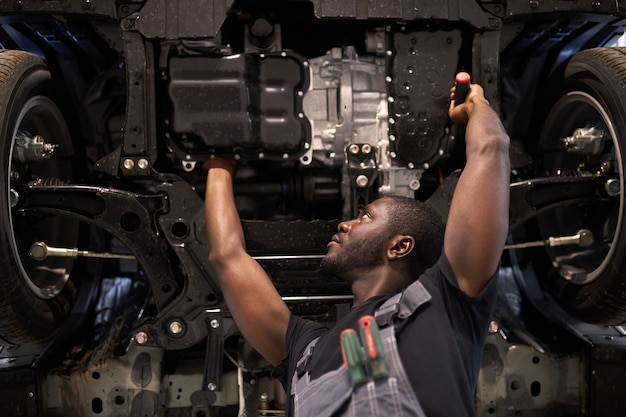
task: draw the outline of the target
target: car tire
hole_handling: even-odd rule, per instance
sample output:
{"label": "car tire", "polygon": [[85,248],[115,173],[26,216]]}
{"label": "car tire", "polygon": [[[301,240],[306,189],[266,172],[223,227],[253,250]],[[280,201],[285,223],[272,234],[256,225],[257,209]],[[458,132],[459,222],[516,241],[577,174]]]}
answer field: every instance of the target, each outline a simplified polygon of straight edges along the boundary
{"label": "car tire", "polygon": [[[0,56],[0,154],[2,165],[0,172],[1,189],[0,202],[0,339],[15,344],[41,342],[49,339],[55,334],[70,312],[78,294],[79,283],[74,277],[79,269],[80,262],[67,258],[51,258],[38,262],[29,257],[30,245],[35,241],[44,241],[51,246],[74,247],[83,233],[81,224],[76,220],[18,209],[19,188],[29,184],[36,180],[51,183],[64,183],[72,180],[77,170],[76,159],[69,128],[60,109],[63,95],[59,91],[58,83],[54,82],[46,63],[36,55],[22,51],[1,50]],[[56,145],[53,158],[31,158],[26,162],[21,154],[24,149],[23,142],[18,150],[17,137],[24,134],[31,136],[41,135],[45,142]]]}
{"label": "car tire", "polygon": [[[626,158],[626,48],[607,48],[586,49],[574,55],[567,63],[564,74],[564,90],[549,112],[539,139],[538,175],[602,175],[610,178],[605,185],[611,187],[610,192],[601,193],[598,197],[559,207],[538,215],[539,230],[544,241],[551,237],[575,235],[579,230],[590,230],[595,238],[593,245],[586,247],[571,245],[546,248],[548,261],[541,263],[544,273],[536,273],[562,307],[573,316],[585,322],[606,325],[616,325],[626,321],[626,222],[624,218],[624,165]],[[573,138],[577,128],[591,129],[582,134],[581,150],[573,151],[576,145],[572,145],[567,149],[563,138]]]}

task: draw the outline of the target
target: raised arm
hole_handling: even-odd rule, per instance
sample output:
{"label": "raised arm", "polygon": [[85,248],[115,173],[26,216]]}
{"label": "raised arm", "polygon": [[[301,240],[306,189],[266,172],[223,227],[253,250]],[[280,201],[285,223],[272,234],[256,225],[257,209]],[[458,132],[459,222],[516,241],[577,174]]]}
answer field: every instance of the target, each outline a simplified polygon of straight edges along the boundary
{"label": "raised arm", "polygon": [[456,106],[452,99],[449,111],[451,119],[454,123],[467,123],[466,134],[466,163],[454,192],[446,227],[444,250],[457,277],[459,287],[470,296],[478,296],[497,269],[508,231],[509,188],[510,183],[509,138],[498,116],[485,98],[482,87],[473,83],[465,102]]}
{"label": "raised arm", "polygon": [[206,186],[205,205],[205,214],[209,262],[214,271],[228,307],[245,339],[264,357],[273,365],[277,365],[285,356],[285,338],[290,312],[263,268],[246,252],[244,234],[235,204],[232,183],[235,164],[231,161],[215,158],[206,162],[204,167],[208,169]]}

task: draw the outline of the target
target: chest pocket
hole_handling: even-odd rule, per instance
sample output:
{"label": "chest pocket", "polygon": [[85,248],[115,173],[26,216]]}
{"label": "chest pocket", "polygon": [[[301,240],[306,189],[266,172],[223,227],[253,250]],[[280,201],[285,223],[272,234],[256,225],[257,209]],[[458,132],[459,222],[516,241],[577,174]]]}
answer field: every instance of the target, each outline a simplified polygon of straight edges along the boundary
{"label": "chest pocket", "polygon": [[[395,321],[405,319],[415,312],[419,306],[430,300],[430,295],[418,280],[403,292],[387,300],[374,314],[379,328],[380,344],[384,353],[385,377],[372,378],[371,370],[365,381],[353,382],[354,377],[344,365],[311,381],[308,370],[308,366],[318,339],[312,341],[299,361],[292,382],[293,414],[298,417],[352,416],[357,417],[380,416],[405,416],[426,417],[410,383],[399,355],[395,333]],[[368,348],[368,340],[364,341],[366,356]]]}

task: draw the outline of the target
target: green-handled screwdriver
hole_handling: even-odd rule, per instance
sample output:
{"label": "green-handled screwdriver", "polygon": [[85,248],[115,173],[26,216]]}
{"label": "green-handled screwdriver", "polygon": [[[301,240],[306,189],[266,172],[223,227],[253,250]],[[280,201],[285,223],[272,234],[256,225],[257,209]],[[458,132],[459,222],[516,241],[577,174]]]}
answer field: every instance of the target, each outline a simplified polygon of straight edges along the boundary
{"label": "green-handled screwdriver", "polygon": [[344,363],[351,377],[352,383],[355,386],[359,386],[365,383],[367,379],[364,360],[360,342],[355,330],[351,328],[343,330],[340,335],[342,355]]}

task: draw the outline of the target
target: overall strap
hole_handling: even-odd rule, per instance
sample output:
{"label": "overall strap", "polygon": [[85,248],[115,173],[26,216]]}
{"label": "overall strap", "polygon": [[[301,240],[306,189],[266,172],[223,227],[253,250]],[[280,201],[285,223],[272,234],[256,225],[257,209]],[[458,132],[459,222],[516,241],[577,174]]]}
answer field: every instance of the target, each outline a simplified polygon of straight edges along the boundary
{"label": "overall strap", "polygon": [[309,371],[310,362],[313,352],[315,346],[319,339],[319,336],[310,342],[305,349],[303,354],[297,362],[296,367],[296,371],[295,375],[299,377],[304,373]]}
{"label": "overall strap", "polygon": [[386,301],[378,308],[374,314],[378,325],[382,327],[390,326],[395,318],[401,319],[405,319],[409,317],[423,304],[427,302],[432,298],[430,294],[418,279],[400,293],[392,297]]}

